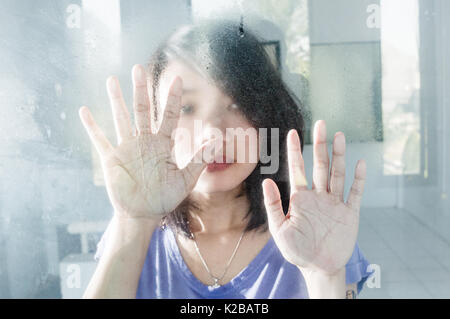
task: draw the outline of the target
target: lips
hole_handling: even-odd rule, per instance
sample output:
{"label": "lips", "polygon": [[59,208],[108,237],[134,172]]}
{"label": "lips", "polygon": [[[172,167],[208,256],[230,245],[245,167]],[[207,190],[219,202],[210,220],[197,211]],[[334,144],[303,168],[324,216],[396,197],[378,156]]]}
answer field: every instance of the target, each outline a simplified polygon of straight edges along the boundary
{"label": "lips", "polygon": [[211,163],[207,165],[207,171],[210,172],[222,171],[226,169],[231,166],[234,162],[234,160],[228,159],[227,160],[226,156],[221,156],[223,157],[218,157]]}
{"label": "lips", "polygon": [[232,165],[232,163],[212,163],[207,165],[207,171],[210,172],[222,171],[226,169]]}
{"label": "lips", "polygon": [[225,163],[230,164],[234,163],[234,159],[227,158],[224,154],[223,156],[219,156],[214,159],[213,164],[220,164]]}

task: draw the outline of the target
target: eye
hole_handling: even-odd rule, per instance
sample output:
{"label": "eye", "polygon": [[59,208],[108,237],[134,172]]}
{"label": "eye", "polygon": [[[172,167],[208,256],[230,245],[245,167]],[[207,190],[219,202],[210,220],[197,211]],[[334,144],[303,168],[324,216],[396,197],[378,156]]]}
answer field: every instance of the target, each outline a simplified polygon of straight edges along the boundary
{"label": "eye", "polygon": [[229,109],[233,111],[237,111],[240,110],[239,106],[235,103],[233,103],[229,105],[228,108]]}
{"label": "eye", "polygon": [[183,107],[182,105],[181,112],[184,114],[189,114],[193,112],[193,106],[191,105],[184,105]]}

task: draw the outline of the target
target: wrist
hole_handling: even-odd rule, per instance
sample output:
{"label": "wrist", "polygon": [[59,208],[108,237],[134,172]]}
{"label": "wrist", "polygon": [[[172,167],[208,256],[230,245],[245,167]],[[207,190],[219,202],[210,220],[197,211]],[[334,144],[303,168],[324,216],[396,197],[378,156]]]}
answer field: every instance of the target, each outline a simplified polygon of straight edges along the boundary
{"label": "wrist", "polygon": [[127,211],[119,210],[114,210],[114,213],[113,218],[118,221],[132,223],[142,224],[155,223],[159,223],[161,220],[163,216],[161,215],[136,216],[134,216]]}
{"label": "wrist", "polygon": [[159,226],[159,220],[143,218],[126,218],[114,215],[112,219],[112,223],[109,236],[110,240],[108,240],[106,244],[111,246],[109,252],[115,254],[124,253],[139,254],[139,251],[146,251],[146,246],[147,248],[153,231]]}
{"label": "wrist", "polygon": [[309,277],[313,278],[317,277],[324,278],[328,278],[331,280],[334,278],[338,278],[342,276],[344,274],[345,276],[345,267],[340,268],[331,273],[319,269],[315,269],[310,267],[305,267],[297,266],[297,268],[301,271],[303,276],[305,277]]}
{"label": "wrist", "polygon": [[153,232],[154,229],[157,228],[160,223],[161,219],[157,218],[138,217],[140,218],[132,217],[125,217],[115,214],[112,219],[114,224],[113,228],[119,233],[128,237],[134,237],[132,235]]}
{"label": "wrist", "polygon": [[331,274],[323,271],[302,267],[297,266],[302,274],[306,284],[308,292],[310,298],[345,298],[346,277],[345,267],[342,268]]}

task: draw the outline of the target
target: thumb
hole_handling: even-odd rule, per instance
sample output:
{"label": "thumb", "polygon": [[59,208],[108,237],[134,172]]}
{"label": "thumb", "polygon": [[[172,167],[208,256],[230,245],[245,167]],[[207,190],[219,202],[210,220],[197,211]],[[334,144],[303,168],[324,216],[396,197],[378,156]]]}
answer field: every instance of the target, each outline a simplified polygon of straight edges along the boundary
{"label": "thumb", "polygon": [[285,216],[283,212],[282,204],[280,195],[279,190],[276,184],[273,180],[267,178],[262,183],[264,198],[264,203],[266,208],[269,227],[272,234],[275,234],[281,226],[285,220]]}
{"label": "thumb", "polygon": [[202,172],[208,163],[205,159],[203,155],[210,154],[208,155],[215,154],[222,151],[223,146],[222,142],[217,142],[221,139],[214,139],[204,143],[199,149],[188,164],[184,168],[180,170],[180,172],[188,185],[196,183]]}

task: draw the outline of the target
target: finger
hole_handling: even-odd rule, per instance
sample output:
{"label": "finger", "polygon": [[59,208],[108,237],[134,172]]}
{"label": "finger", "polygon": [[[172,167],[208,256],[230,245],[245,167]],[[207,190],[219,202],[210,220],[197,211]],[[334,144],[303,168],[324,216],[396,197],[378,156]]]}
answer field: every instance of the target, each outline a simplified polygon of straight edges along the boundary
{"label": "finger", "polygon": [[353,209],[357,209],[359,210],[362,197],[363,193],[366,176],[366,164],[364,160],[359,160],[356,166],[354,179],[347,201],[347,205]]}
{"label": "finger", "polygon": [[79,109],[79,115],[84,126],[91,140],[100,156],[100,158],[104,159],[108,157],[113,151],[113,147],[105,136],[101,129],[98,126],[92,116],[89,110],[85,105]]}
{"label": "finger", "polygon": [[107,89],[112,109],[114,123],[116,131],[117,139],[119,146],[123,140],[130,139],[133,133],[131,124],[130,119],[130,115],[124,101],[118,80],[115,76],[107,78]]}
{"label": "finger", "polygon": [[215,139],[204,143],[196,153],[189,163],[182,169],[178,172],[185,181],[189,188],[194,186],[203,170],[210,161],[210,159],[203,156],[205,153],[210,154],[216,154],[222,151],[223,144],[220,140],[220,143],[216,142],[220,139]]}
{"label": "finger", "polygon": [[165,136],[171,138],[172,132],[177,126],[179,118],[181,107],[182,83],[181,77],[176,77],[172,83],[169,90],[168,97],[161,124],[158,134],[161,133]]}
{"label": "finger", "polygon": [[264,197],[264,202],[267,213],[267,216],[269,229],[272,234],[276,234],[276,233],[283,223],[286,218],[283,212],[282,204],[279,190],[275,182],[268,178],[263,181],[262,185]]}
{"label": "finger", "polygon": [[134,94],[133,105],[135,117],[135,124],[138,134],[152,133],[151,127],[150,106],[150,101],[147,88],[147,82],[145,70],[142,65],[135,65],[132,70],[132,74],[134,89]]}
{"label": "finger", "polygon": [[343,198],[345,179],[345,148],[346,150],[345,135],[341,132],[335,134],[333,145],[333,151],[331,168],[330,187],[330,192],[335,195],[343,202]]}
{"label": "finger", "polygon": [[305,173],[304,162],[301,151],[300,139],[297,130],[293,129],[288,132],[287,140],[288,150],[288,158],[289,174],[291,193],[296,190],[307,189],[307,182],[305,177]]}
{"label": "finger", "polygon": [[313,162],[313,189],[315,189],[319,192],[328,190],[329,161],[326,138],[326,128],[325,121],[320,120],[315,123],[314,130]]}

